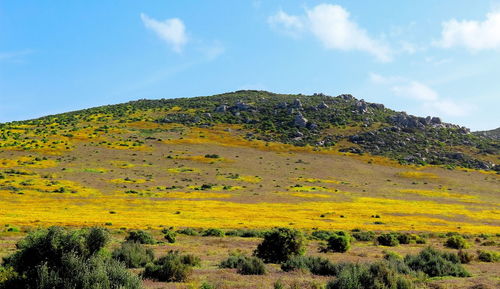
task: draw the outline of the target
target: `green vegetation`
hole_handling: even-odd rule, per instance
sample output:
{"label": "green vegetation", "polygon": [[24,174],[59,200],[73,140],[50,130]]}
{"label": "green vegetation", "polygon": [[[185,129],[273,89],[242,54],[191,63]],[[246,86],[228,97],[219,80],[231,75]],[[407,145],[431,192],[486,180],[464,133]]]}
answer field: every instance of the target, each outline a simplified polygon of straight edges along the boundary
{"label": "green vegetation", "polygon": [[75,231],[71,231],[58,227],[51,227],[47,229],[42,229],[31,233],[17,244],[18,251],[4,259],[4,265],[8,270],[2,269],[3,281],[0,285],[1,289],[32,288],[78,288],[87,289],[100,288],[104,289],[119,288],[136,289],[141,287],[139,278],[126,270],[123,264],[100,253],[108,239],[106,231],[102,229],[94,228]]}
{"label": "green vegetation", "polygon": [[405,276],[392,269],[385,263],[380,262],[367,265],[363,264],[357,264],[350,266],[345,266],[338,274],[337,278],[327,284],[326,289],[383,289],[387,288],[402,289],[407,289],[416,288],[412,281]]}
{"label": "green vegetation", "polygon": [[469,247],[470,246],[462,236],[458,235],[454,235],[452,236],[451,236],[446,240],[445,245],[446,247],[456,249],[465,249]]}
{"label": "green vegetation", "polygon": [[222,230],[214,228],[210,228],[208,229],[207,229],[202,232],[202,236],[209,236],[220,237],[224,237],[225,235],[225,234]]}
{"label": "green vegetation", "polygon": [[460,265],[460,259],[457,254],[451,253],[441,252],[435,249],[428,247],[420,252],[418,255],[407,255],[405,258],[405,262],[412,270],[421,271],[431,277],[442,276],[446,276],[467,277],[471,275]]}
{"label": "green vegetation", "polygon": [[377,242],[379,245],[386,246],[391,246],[391,247],[399,245],[399,241],[397,235],[393,233],[384,233],[386,234],[382,234],[377,237]]}
{"label": "green vegetation", "polygon": [[292,256],[305,254],[305,239],[302,232],[294,229],[284,228],[276,228],[264,234],[264,239],[262,243],[260,243],[254,253],[258,257],[267,263],[279,263],[284,262],[291,258]]}
{"label": "green vegetation", "polygon": [[176,237],[177,233],[171,229],[163,229],[162,232],[164,235],[164,239],[169,243],[175,243],[176,239]]}
{"label": "green vegetation", "polygon": [[246,275],[262,275],[266,274],[266,268],[264,262],[260,259],[256,257],[252,257],[246,256],[242,254],[234,254],[229,256],[226,260],[224,260],[219,264],[219,268],[235,268],[239,274]]}
{"label": "green vegetation", "polygon": [[117,260],[124,263],[128,268],[139,268],[144,267],[147,263],[152,262],[154,258],[154,254],[152,249],[144,247],[141,243],[127,241],[127,242],[122,243],[120,247],[115,249],[112,253],[112,257]]}
{"label": "green vegetation", "polygon": [[345,232],[340,232],[337,234],[333,234],[328,240],[327,247],[327,251],[338,252],[342,253],[347,252],[350,248],[350,242],[351,238],[349,234]]}
{"label": "green vegetation", "polygon": [[480,250],[478,253],[478,260],[482,261],[483,262],[499,262],[500,260],[500,254],[497,252],[490,251],[486,251]]}
{"label": "green vegetation", "polygon": [[150,233],[142,230],[136,230],[134,231],[130,231],[127,237],[126,236],[126,241],[132,242],[136,242],[142,244],[155,244],[156,242],[153,237]]}
{"label": "green vegetation", "polygon": [[164,256],[156,260],[152,263],[147,264],[144,271],[143,275],[145,278],[154,279],[159,281],[170,282],[183,282],[187,280],[192,271],[193,263],[194,258],[190,257],[186,257],[182,255],[177,251],[170,251]]}

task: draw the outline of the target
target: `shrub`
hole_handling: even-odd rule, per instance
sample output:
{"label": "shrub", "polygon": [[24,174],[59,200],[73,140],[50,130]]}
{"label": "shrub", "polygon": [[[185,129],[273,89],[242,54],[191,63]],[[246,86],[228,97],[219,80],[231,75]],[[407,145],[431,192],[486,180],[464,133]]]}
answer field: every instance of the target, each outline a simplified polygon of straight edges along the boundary
{"label": "shrub", "polygon": [[311,235],[313,238],[314,239],[319,240],[328,241],[328,240],[331,236],[335,234],[335,233],[331,231],[322,230],[312,231]]}
{"label": "shrub", "polygon": [[400,273],[404,274],[408,274],[412,273],[412,271],[409,267],[404,261],[403,257],[396,253],[395,252],[385,251],[384,259],[385,259],[390,267]]}
{"label": "shrub", "polygon": [[237,271],[239,274],[246,275],[262,275],[266,274],[266,268],[264,262],[260,259],[256,257],[247,257],[244,262],[242,262]]}
{"label": "shrub", "polygon": [[397,238],[394,234],[388,233],[384,234],[383,234],[377,237],[377,243],[380,245],[393,247],[398,245],[399,243],[398,239]]}
{"label": "shrub", "polygon": [[108,289],[115,288],[133,289],[141,287],[139,278],[128,271],[123,264],[100,253],[107,241],[107,233],[104,229],[94,228],[86,230],[70,231],[60,227],[49,227],[51,228],[38,230],[31,233],[17,244],[18,251],[4,259],[5,265],[11,269],[12,273],[0,288],[77,288],[85,289],[96,288]]}
{"label": "shrub", "polygon": [[350,248],[350,237],[348,234],[342,235],[333,234],[328,240],[327,249],[328,251],[337,252],[343,253],[348,251]]}
{"label": "shrub", "polygon": [[254,255],[260,258],[267,263],[281,263],[296,255],[302,255],[305,251],[305,240],[303,235],[299,230],[284,228],[276,228],[265,234],[263,242],[259,244],[254,253]]}
{"label": "shrub", "polygon": [[251,229],[237,229],[233,230],[230,230],[225,233],[226,236],[231,236],[247,238],[253,238],[262,237],[264,236],[264,232],[262,231]]}
{"label": "shrub", "polygon": [[162,233],[164,233],[164,239],[169,243],[175,243],[176,241],[176,232],[175,232],[171,230],[162,230]]}
{"label": "shrub", "polygon": [[224,233],[222,230],[213,228],[210,228],[203,231],[202,236],[211,236],[220,237],[224,237],[225,234]]}
{"label": "shrub", "polygon": [[191,236],[195,236],[199,235],[199,232],[195,230],[192,228],[186,228],[178,230],[177,229],[177,233],[180,234]]}
{"label": "shrub", "polygon": [[500,254],[496,252],[490,251],[478,251],[478,259],[483,262],[499,262],[500,260]]}
{"label": "shrub", "polygon": [[459,250],[457,254],[460,262],[462,264],[467,264],[471,262],[474,258],[473,254],[470,253],[466,251],[460,250]]}
{"label": "shrub", "polygon": [[421,271],[431,277],[449,276],[464,277],[470,276],[470,274],[461,266],[459,258],[457,254],[451,253],[441,252],[430,247],[428,247],[420,252],[418,255],[407,255],[404,260],[407,265],[412,269],[416,271]]}
{"label": "shrub", "polygon": [[104,228],[94,227],[89,229],[88,234],[85,241],[90,254],[93,254],[102,248],[109,242],[110,238],[109,231]]}
{"label": "shrub", "polygon": [[357,232],[353,232],[352,235],[357,241],[372,241],[375,237],[375,233],[371,231],[361,231]]}
{"label": "shrub", "polygon": [[306,270],[310,272],[315,275],[328,276],[336,276],[340,271],[343,267],[351,265],[348,263],[333,264],[330,260],[321,257],[299,256],[294,256],[285,262],[281,264],[281,269],[284,271]]}
{"label": "shrub", "polygon": [[400,245],[401,244],[410,244],[411,240],[411,235],[406,233],[400,233],[398,234],[397,235],[397,239]]}
{"label": "shrub", "polygon": [[237,272],[243,275],[263,275],[267,272],[264,264],[262,260],[258,258],[254,257],[250,257],[240,254],[234,254],[229,256],[226,260],[221,261],[218,268],[234,268],[238,269]]}
{"label": "shrub", "polygon": [[192,254],[184,254],[186,255],[181,255],[181,262],[184,264],[195,267],[195,266],[199,266],[201,265],[201,261],[200,257],[196,256]]}
{"label": "shrub", "polygon": [[164,256],[156,260],[152,263],[148,263],[145,268],[143,275],[146,278],[154,279],[159,281],[168,282],[183,282],[187,280],[190,275],[192,271],[192,266],[183,262],[187,261],[177,251],[170,251]]}
{"label": "shrub", "polygon": [[415,288],[413,282],[389,267],[386,263],[378,262],[370,265],[356,264],[350,266],[346,266],[341,270],[336,279],[329,282],[326,287],[328,289],[380,289],[386,288],[405,289]]}
{"label": "shrub", "polygon": [[219,268],[229,268],[231,269],[238,268],[248,257],[244,255],[240,254],[233,254],[228,257],[228,258],[224,260],[219,264]]}
{"label": "shrub", "polygon": [[115,249],[112,253],[112,257],[117,260],[122,262],[129,268],[138,268],[143,267],[154,259],[154,255],[153,250],[149,248],[145,248],[142,244],[135,242],[125,242],[121,244],[121,247]]}
{"label": "shrub", "polygon": [[131,242],[136,242],[142,244],[154,244],[156,243],[154,239],[150,233],[142,230],[137,230],[133,231],[130,231],[128,235],[125,240]]}
{"label": "shrub", "polygon": [[1,284],[6,281],[8,280],[16,277],[16,273],[14,271],[12,267],[5,268],[1,266],[0,267],[0,288],[3,288]]}
{"label": "shrub", "polygon": [[445,245],[446,247],[456,249],[465,249],[469,247],[469,245],[463,237],[459,235],[452,235],[446,240]]}

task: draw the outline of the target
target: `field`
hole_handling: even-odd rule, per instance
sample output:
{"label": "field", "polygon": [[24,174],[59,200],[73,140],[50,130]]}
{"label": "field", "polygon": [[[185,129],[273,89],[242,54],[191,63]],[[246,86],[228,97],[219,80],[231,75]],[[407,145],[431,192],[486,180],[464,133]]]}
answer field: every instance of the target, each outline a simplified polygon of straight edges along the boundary
{"label": "field", "polygon": [[[38,127],[33,125],[10,126],[1,130],[0,149],[0,224],[4,229],[0,237],[0,257],[14,251],[15,242],[32,229],[54,225],[73,227],[103,226],[113,231],[113,247],[129,229],[151,229],[160,238],[158,231],[167,227],[218,228],[226,230],[239,228],[268,229],[275,227],[293,227],[309,232],[316,230],[369,230],[377,232],[405,232],[432,234],[429,244],[403,245],[389,249],[403,254],[414,253],[430,244],[441,249],[444,239],[438,237],[440,233],[453,232],[468,235],[486,234],[496,237],[500,233],[500,177],[493,172],[459,168],[452,169],[436,166],[418,166],[402,165],[385,157],[339,153],[336,147],[321,149],[244,139],[246,131],[237,125],[218,125],[209,129],[175,124],[162,124],[146,121],[127,123],[113,122],[102,116],[100,120],[87,120],[71,130],[62,125]],[[292,288],[308,288],[316,283],[323,284],[329,279],[303,272],[283,273],[277,265],[267,265],[270,273],[264,277],[241,276],[229,269],[218,269],[216,265],[232,251],[252,252],[261,240],[257,238],[178,236],[177,243],[154,245],[157,256],[172,248],[198,255],[202,258],[202,266],[196,270],[188,283],[168,283],[145,281],[146,288],[198,288],[205,280],[221,288],[272,288],[272,284],[279,279]],[[430,280],[440,288],[468,288],[476,284],[498,285],[498,264],[474,262],[465,266],[475,277],[464,279],[456,278]],[[382,258],[384,248],[369,242],[356,242],[350,252],[321,254],[335,261],[367,262]],[[318,241],[310,241],[308,247],[308,255],[318,255]],[[483,248],[472,239],[471,253]],[[491,250],[499,251],[496,244]]]}

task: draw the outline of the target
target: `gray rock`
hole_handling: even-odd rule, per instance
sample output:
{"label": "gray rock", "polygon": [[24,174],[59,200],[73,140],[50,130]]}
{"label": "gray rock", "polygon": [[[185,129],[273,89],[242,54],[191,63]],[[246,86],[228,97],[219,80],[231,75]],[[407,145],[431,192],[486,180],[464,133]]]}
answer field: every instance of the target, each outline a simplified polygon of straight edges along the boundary
{"label": "gray rock", "polygon": [[219,106],[215,109],[215,112],[219,113],[223,113],[227,111],[228,107],[227,105],[223,104]]}
{"label": "gray rock", "polygon": [[386,107],[382,104],[375,103],[371,103],[369,106],[376,109],[380,109],[381,110],[385,108]]}
{"label": "gray rock", "polygon": [[442,122],[440,118],[438,117],[432,117],[431,119],[431,123],[434,124],[441,124]]}
{"label": "gray rock", "polygon": [[286,102],[282,102],[278,104],[277,107],[279,109],[284,109],[288,107],[288,104]]}
{"label": "gray rock", "polygon": [[308,121],[299,111],[299,113],[295,115],[294,121],[294,125],[300,127],[306,127],[308,122]]}
{"label": "gray rock", "polygon": [[295,99],[292,105],[293,108],[300,109],[303,107],[301,102],[300,99]]}
{"label": "gray rock", "polygon": [[360,100],[355,103],[355,106],[358,112],[363,113],[369,112],[368,111],[368,107],[367,103],[363,100]]}
{"label": "gray rock", "polygon": [[319,109],[326,109],[330,107],[324,102],[323,102],[316,107]]}
{"label": "gray rock", "polygon": [[251,109],[251,106],[241,101],[238,101],[235,105],[234,107],[239,110],[242,110],[243,111]]}

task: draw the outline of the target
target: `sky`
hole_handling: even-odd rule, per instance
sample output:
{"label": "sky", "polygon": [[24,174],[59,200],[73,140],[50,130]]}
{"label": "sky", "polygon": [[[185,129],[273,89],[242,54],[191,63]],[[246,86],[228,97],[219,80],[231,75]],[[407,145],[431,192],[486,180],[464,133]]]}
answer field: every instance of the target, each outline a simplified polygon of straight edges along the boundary
{"label": "sky", "polygon": [[149,99],[202,96],[246,89],[265,90],[278,93],[323,93],[334,96],[347,93],[370,102],[384,103],[389,108],[421,116],[439,116],[445,121],[480,130],[494,129],[500,126],[500,1],[439,0],[401,1],[325,1],[258,0],[166,1],[93,0],[79,1],[28,1],[0,0],[0,122],[29,119],[46,115],[145,98]]}

